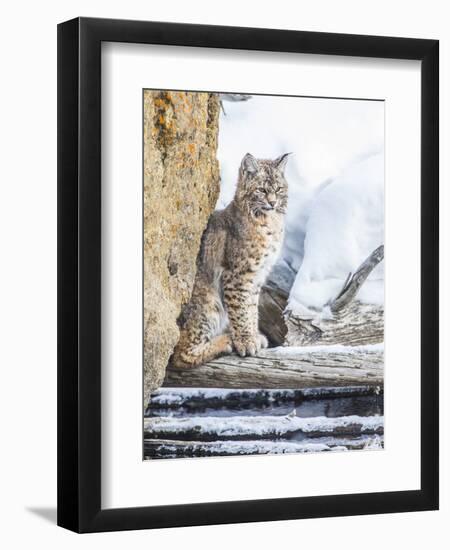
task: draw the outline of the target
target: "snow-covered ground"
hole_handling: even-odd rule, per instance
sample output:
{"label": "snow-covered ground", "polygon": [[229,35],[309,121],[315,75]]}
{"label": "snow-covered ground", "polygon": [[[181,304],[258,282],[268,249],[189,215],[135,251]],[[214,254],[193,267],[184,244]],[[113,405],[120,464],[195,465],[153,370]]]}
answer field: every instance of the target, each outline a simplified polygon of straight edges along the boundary
{"label": "snow-covered ground", "polygon": [[[247,151],[260,158],[274,158],[285,152],[293,152],[286,167],[286,176],[289,186],[289,200],[286,221],[286,236],[280,260],[288,263],[298,273],[292,289],[288,308],[295,313],[309,307],[319,310],[339,292],[349,272],[355,271],[365,258],[384,241],[384,102],[375,101],[258,96],[253,96],[247,102],[224,102],[226,114],[222,113],[220,123],[218,156],[221,169],[221,192],[216,208],[224,208],[233,197],[240,161]],[[384,277],[383,266],[379,265],[372,273],[360,292],[359,297],[362,301],[379,304],[383,302]]]}

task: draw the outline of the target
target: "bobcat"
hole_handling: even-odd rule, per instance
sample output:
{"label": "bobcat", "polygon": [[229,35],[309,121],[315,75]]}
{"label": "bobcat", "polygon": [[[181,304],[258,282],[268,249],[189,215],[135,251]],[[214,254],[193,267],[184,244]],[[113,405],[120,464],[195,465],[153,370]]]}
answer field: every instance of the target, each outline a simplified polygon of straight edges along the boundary
{"label": "bobcat", "polygon": [[268,345],[267,338],[258,330],[258,305],[260,289],[276,260],[282,244],[284,225],[284,216],[287,205],[287,182],[283,176],[288,154],[283,155],[274,160],[258,159],[247,153],[241,162],[236,192],[233,200],[225,209],[212,213],[202,239],[201,247],[197,260],[197,271],[191,298],[180,317],[180,338],[172,358],[172,365],[176,367],[194,367],[211,360],[221,354],[231,353],[234,349],[240,356],[253,355]]}

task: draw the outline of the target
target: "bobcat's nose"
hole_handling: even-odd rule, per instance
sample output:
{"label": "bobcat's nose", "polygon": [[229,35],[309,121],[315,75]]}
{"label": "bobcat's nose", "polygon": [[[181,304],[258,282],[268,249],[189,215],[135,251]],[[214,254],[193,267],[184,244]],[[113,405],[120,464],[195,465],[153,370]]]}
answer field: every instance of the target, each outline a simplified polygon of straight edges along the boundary
{"label": "bobcat's nose", "polygon": [[272,200],[268,200],[268,204],[273,208],[275,207],[276,203],[276,199]]}

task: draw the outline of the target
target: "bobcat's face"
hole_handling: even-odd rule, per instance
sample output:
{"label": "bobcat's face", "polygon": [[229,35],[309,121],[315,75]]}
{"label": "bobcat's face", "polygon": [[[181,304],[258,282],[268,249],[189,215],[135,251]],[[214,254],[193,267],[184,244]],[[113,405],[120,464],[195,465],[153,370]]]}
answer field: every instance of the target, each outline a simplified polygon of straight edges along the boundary
{"label": "bobcat's face", "polygon": [[274,160],[257,159],[248,153],[244,158],[241,164],[237,196],[240,203],[245,205],[247,210],[255,216],[268,215],[275,212],[285,213],[287,206],[287,200],[288,186],[284,176],[284,168],[287,161],[288,153]]}

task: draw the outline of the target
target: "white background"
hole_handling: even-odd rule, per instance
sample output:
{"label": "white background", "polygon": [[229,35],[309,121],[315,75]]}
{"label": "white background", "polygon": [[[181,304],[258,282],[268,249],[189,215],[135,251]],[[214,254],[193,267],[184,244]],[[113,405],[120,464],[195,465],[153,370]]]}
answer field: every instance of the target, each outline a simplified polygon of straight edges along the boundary
{"label": "white background", "polygon": [[102,535],[78,536],[54,527],[56,496],[56,104],[56,23],[78,15],[284,28],[321,31],[436,38],[441,39],[441,234],[442,282],[450,280],[450,193],[448,188],[450,137],[449,103],[450,91],[450,26],[445,2],[379,1],[375,4],[356,1],[328,2],[229,2],[224,3],[172,1],[168,3],[69,0],[65,2],[19,2],[4,9],[1,39],[2,64],[1,107],[2,157],[1,244],[2,260],[1,308],[2,330],[1,362],[3,377],[1,389],[2,451],[0,456],[1,542],[7,549],[39,544],[51,548],[97,547],[106,543],[110,548],[139,547],[145,544],[158,548],[233,548],[313,545],[317,548],[390,548],[401,536],[402,546],[421,548],[428,544],[444,547],[439,538],[448,542],[448,523],[450,519],[450,492],[448,470],[450,455],[449,402],[446,390],[449,386],[449,355],[450,306],[448,286],[441,289],[442,351],[441,401],[442,405],[442,481],[441,511],[437,512],[296,521],[246,525],[204,527],[148,532],[117,533]]}
{"label": "white background", "polygon": [[[102,211],[103,319],[107,320],[102,335],[102,508],[109,508],[186,503],[419,489],[420,485],[420,321],[420,63],[323,56],[231,52],[189,48],[159,47],[145,45],[105,44],[102,53]],[[385,392],[386,446],[382,452],[326,453],[315,455],[256,456],[194,460],[171,460],[141,461],[142,407],[139,397],[142,392],[142,218],[139,214],[142,208],[142,87],[162,87],[173,89],[234,90],[319,96],[384,98],[386,115],[385,134],[385,219],[386,239]],[[397,333],[400,326],[409,336],[407,344]],[[405,254],[409,259],[408,278],[404,276]],[[398,212],[402,212],[402,226],[398,225]],[[244,151],[254,143],[244,143]],[[406,195],[409,208],[404,208]],[[405,379],[409,388],[405,394]],[[397,406],[401,395],[402,407]]]}

